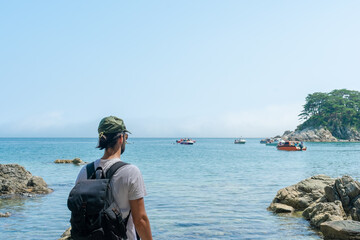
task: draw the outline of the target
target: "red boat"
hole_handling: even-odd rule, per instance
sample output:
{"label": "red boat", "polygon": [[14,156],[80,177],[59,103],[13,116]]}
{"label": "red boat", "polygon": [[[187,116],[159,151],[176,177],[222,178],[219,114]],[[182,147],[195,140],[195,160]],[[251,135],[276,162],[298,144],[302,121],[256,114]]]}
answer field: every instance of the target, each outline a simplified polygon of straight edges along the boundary
{"label": "red boat", "polygon": [[176,144],[177,143],[188,145],[191,145],[195,143],[197,141],[187,138],[182,138],[184,139],[176,140]]}
{"label": "red boat", "polygon": [[284,141],[286,142],[281,142],[277,145],[277,149],[279,150],[292,151],[304,151],[308,149],[304,146],[303,142],[295,141]]}

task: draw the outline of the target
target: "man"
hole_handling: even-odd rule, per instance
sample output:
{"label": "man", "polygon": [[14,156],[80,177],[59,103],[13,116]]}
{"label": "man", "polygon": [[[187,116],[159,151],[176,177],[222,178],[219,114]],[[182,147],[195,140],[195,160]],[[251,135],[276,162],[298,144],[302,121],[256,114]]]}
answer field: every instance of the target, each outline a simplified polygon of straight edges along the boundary
{"label": "man", "polygon": [[[127,229],[126,234],[129,240],[136,240],[138,234],[142,240],[152,240],[152,236],[151,232],[150,223],[146,213],[144,201],[143,197],[146,195],[145,185],[140,170],[134,165],[128,164],[117,170],[113,176],[110,183],[111,189],[115,202],[121,211],[123,218],[129,217],[126,228]],[[94,162],[96,170],[100,165],[105,173],[114,163],[121,161],[120,158],[121,154],[125,151],[125,146],[129,131],[126,128],[122,119],[112,116],[102,118],[98,128],[99,138],[98,148],[105,149],[102,157]],[[87,178],[87,171],[85,165],[81,170],[77,178],[76,183]]]}

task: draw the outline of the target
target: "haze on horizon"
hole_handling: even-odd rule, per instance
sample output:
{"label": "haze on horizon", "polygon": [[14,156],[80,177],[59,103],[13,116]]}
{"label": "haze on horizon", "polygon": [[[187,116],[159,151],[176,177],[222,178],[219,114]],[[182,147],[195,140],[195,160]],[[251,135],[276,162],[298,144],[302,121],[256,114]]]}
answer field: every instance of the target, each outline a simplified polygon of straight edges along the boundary
{"label": "haze on horizon", "polygon": [[286,130],[294,130],[299,123],[298,117],[307,95],[314,92],[328,92],[334,89],[360,90],[359,71],[360,43],[360,2],[355,0],[345,1],[225,1],[143,1],[130,2],[110,1],[103,3],[96,1],[40,1],[0,1],[0,82],[0,102],[1,106],[0,137],[96,137],[98,122],[105,116],[113,115],[123,118],[133,137],[267,137],[281,134]]}

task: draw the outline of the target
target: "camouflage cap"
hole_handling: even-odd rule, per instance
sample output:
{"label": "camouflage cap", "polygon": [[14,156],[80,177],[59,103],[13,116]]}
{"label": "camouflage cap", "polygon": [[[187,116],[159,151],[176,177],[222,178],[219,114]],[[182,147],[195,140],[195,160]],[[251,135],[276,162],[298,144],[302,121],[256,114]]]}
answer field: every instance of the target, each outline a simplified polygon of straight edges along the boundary
{"label": "camouflage cap", "polygon": [[109,116],[102,119],[99,124],[98,129],[99,137],[101,137],[101,135],[111,133],[126,132],[130,133],[126,128],[126,127],[123,120],[117,117],[113,116]]}

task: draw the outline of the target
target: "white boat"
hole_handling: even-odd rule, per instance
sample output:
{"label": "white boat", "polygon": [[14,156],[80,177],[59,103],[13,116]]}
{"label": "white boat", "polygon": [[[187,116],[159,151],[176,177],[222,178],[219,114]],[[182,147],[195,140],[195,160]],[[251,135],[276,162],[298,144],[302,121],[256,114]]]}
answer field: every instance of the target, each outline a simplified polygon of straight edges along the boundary
{"label": "white boat", "polygon": [[246,140],[242,138],[238,138],[240,139],[235,139],[234,144],[245,144],[246,142]]}
{"label": "white boat", "polygon": [[269,139],[266,143],[266,146],[277,146],[280,142],[284,142],[284,140],[277,138],[273,139]]}

